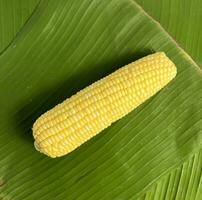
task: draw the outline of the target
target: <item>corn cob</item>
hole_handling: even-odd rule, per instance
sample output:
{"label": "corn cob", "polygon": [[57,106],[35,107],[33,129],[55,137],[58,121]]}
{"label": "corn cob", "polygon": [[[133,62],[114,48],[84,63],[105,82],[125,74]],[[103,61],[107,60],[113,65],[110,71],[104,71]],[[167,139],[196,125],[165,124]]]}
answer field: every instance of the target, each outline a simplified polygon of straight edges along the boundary
{"label": "corn cob", "polygon": [[47,112],[37,119],[33,126],[33,134],[35,141],[35,148],[41,152],[53,158],[62,156],[72,151],[91,138],[96,135],[104,129],[108,127],[113,123],[127,114],[150,97],[156,93],[176,76],[176,67],[162,51],[145,57],[134,62],[119,69],[113,73],[87,87]]}

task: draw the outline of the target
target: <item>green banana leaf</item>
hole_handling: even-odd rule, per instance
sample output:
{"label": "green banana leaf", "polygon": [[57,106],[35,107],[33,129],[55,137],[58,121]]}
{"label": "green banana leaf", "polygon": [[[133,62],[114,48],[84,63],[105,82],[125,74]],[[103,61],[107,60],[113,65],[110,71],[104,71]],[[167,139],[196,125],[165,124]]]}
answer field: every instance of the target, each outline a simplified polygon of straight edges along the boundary
{"label": "green banana leaf", "polygon": [[[128,199],[160,199],[201,200],[202,196],[202,110],[202,73],[200,68],[180,46],[170,37],[166,31],[143,10],[135,1],[129,0],[42,0],[24,4],[29,10],[29,14],[25,14],[21,23],[1,47],[2,52],[0,58],[0,198],[4,199],[27,200],[65,199],[69,200],[80,199],[107,199],[111,200]],[[67,156],[55,159],[49,158],[41,154],[34,149],[31,127],[34,121],[45,111],[86,86],[126,64],[144,56],[157,51],[165,51],[177,66],[178,74],[174,81],[152,98],[126,116]],[[1,33],[10,33],[12,25],[6,29]],[[15,5],[8,9],[15,10]]]}
{"label": "green banana leaf", "polygon": [[136,0],[141,6],[165,28],[178,43],[198,64],[202,68],[202,34],[201,30],[202,12],[201,8],[202,8],[201,0],[190,0],[192,1],[186,0]]}
{"label": "green banana leaf", "polygon": [[0,53],[7,48],[16,35],[31,16],[32,13],[38,4],[40,0],[0,0]]}

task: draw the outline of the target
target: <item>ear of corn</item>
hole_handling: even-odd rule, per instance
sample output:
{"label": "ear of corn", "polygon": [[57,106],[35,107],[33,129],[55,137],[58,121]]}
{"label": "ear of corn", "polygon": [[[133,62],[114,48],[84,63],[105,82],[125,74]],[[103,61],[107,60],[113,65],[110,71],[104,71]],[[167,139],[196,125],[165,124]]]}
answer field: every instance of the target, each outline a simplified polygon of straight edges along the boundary
{"label": "ear of corn", "polygon": [[121,68],[113,73],[89,86],[79,92],[47,112],[37,119],[33,126],[33,134],[35,141],[35,146],[37,150],[51,157],[57,157],[62,156],[72,151],[91,138],[109,126],[114,122],[127,114],[161,89],[176,76],[176,67],[162,51],[145,57]]}

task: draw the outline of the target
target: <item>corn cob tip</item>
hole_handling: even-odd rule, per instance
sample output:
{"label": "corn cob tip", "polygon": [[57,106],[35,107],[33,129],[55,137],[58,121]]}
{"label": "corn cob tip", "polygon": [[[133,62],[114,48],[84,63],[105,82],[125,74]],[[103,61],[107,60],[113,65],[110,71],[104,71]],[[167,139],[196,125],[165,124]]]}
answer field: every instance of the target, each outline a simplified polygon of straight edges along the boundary
{"label": "corn cob tip", "polygon": [[167,61],[168,65],[165,67],[168,67],[168,70],[170,74],[170,80],[167,82],[169,82],[175,78],[177,74],[177,68],[173,62],[169,58],[166,54],[165,52],[156,52],[156,53],[146,56],[147,57],[154,56],[158,57],[158,56],[165,60],[166,63]]}
{"label": "corn cob tip", "polygon": [[147,56],[145,57],[154,56],[158,56],[156,57],[160,56],[161,58],[167,60],[165,61],[169,63],[167,67],[169,67],[170,70],[168,71],[172,72],[173,77],[174,79],[177,74],[177,68],[173,62],[172,63],[172,59],[171,61],[168,56],[167,56],[165,52],[157,52],[155,53]]}

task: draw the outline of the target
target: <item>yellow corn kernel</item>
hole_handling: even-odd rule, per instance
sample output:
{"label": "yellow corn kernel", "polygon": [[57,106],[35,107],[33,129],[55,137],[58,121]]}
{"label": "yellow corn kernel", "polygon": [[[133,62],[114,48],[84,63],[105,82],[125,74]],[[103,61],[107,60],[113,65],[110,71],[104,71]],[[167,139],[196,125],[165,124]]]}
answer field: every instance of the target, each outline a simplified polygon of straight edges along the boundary
{"label": "yellow corn kernel", "polygon": [[145,57],[134,62],[119,69],[113,73],[105,77],[82,90],[44,114],[37,119],[33,126],[33,134],[35,141],[35,146],[37,150],[53,158],[62,156],[72,151],[91,138],[109,126],[114,122],[123,117],[156,93],[173,79],[176,75],[176,67],[162,51]]}

